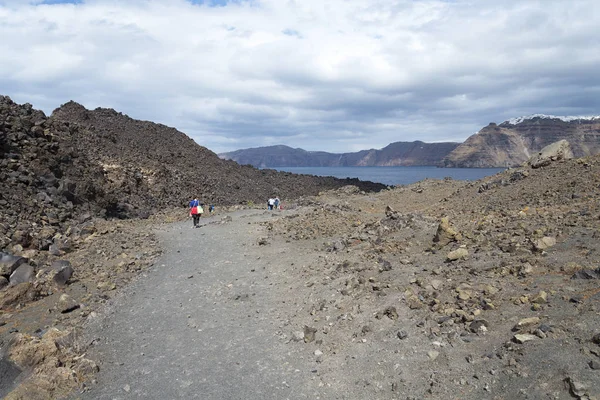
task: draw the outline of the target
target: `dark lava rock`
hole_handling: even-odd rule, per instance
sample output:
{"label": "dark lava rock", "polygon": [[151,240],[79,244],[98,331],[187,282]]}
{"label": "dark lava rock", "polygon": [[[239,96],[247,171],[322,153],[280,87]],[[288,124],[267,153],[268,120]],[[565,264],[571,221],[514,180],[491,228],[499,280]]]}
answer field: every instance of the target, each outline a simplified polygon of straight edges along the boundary
{"label": "dark lava rock", "polygon": [[21,373],[21,370],[10,361],[0,357],[0,398],[4,398],[17,384],[17,379]]}
{"label": "dark lava rock", "polygon": [[489,322],[483,319],[478,319],[480,320],[475,320],[469,324],[469,328],[472,332],[476,333],[477,332],[483,327],[485,327],[487,329],[489,326]]}
{"label": "dark lava rock", "polygon": [[401,330],[397,332],[397,337],[402,340],[406,339],[408,337],[408,333],[406,331],[402,330]]}
{"label": "dark lava rock", "polygon": [[29,282],[33,282],[35,278],[35,271],[34,267],[28,264],[21,264],[10,276],[10,284],[14,286],[21,283]]}
{"label": "dark lava rock", "polygon": [[10,254],[4,253],[0,253],[0,275],[9,276],[16,270],[19,266],[28,260],[23,257],[15,256]]}
{"label": "dark lava rock", "polygon": [[600,268],[598,268],[594,270],[582,270],[578,271],[572,275],[571,279],[600,279]]}
{"label": "dark lava rock", "polygon": [[65,260],[61,260],[53,263],[51,267],[55,272],[53,277],[53,281],[60,286],[64,286],[68,281],[71,277],[74,271],[72,267],[70,262]]}

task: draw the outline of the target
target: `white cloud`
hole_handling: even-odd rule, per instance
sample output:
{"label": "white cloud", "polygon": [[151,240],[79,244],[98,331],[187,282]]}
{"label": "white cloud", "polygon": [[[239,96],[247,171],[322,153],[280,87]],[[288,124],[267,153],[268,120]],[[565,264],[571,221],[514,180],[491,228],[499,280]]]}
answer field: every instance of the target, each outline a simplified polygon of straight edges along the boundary
{"label": "white cloud", "polygon": [[88,107],[111,107],[135,117],[175,126],[215,152],[280,143],[309,150],[343,151],[382,147],[394,141],[460,141],[489,122],[534,113],[584,115],[600,113],[597,28],[600,18],[594,0],[515,0],[493,1],[391,0],[383,2],[360,0],[260,0],[232,2],[215,8],[183,1],[136,0],[132,1],[88,0],[81,4],[33,4],[27,1],[0,0],[0,55],[0,91],[19,102],[30,102],[47,112],[72,98]]}

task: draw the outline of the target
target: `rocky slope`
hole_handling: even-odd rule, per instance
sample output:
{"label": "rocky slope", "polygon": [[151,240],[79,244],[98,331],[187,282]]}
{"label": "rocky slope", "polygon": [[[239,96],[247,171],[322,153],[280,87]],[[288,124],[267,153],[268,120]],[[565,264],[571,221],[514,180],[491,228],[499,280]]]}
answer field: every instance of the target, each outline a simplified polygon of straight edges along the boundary
{"label": "rocky slope", "polygon": [[[101,165],[110,179],[128,190],[132,190],[133,204],[140,202],[154,203],[158,206],[180,205],[195,194],[205,202],[224,205],[241,204],[251,201],[261,202],[275,194],[282,198],[293,198],[306,193],[317,193],[321,190],[349,183],[338,179],[280,173],[272,170],[259,170],[221,159],[215,153],[197,144],[190,138],[175,129],[151,122],[135,120],[113,110],[101,108],[91,111],[71,101],[53,112],[52,118],[76,124],[86,133],[76,137],[79,150],[96,163]],[[366,182],[352,182],[367,190],[380,190],[383,186]]]}
{"label": "rocky slope", "polygon": [[574,118],[537,115],[526,118],[522,118],[506,121],[499,125],[492,123],[468,139],[444,158],[443,165],[447,167],[512,167],[520,165],[545,146],[562,139],[566,140],[570,143],[576,158],[600,153],[600,118],[588,117]]}
{"label": "rocky slope", "polygon": [[600,397],[600,323],[599,258],[596,249],[600,224],[600,157],[557,162],[534,170],[528,166],[472,183],[428,180],[370,196],[353,196],[352,191],[342,190],[303,200],[301,214],[265,223],[265,241],[277,248],[289,240],[309,254],[308,249],[318,249],[314,256],[302,263],[279,260],[291,293],[295,293],[286,325],[281,328],[288,338],[299,337],[306,347],[306,357],[314,357],[320,386],[338,388],[350,398],[409,399],[514,399],[518,398],[595,399]]}
{"label": "rocky slope", "polygon": [[[16,245],[39,250],[48,250],[50,246],[68,248],[66,234],[69,227],[83,223],[93,217],[110,218],[148,217],[152,213],[168,207],[183,207],[192,196],[198,196],[204,202],[223,206],[253,202],[260,203],[274,195],[284,198],[290,198],[348,184],[351,181],[281,173],[271,170],[260,170],[219,159],[215,154],[175,129],[149,122],[134,120],[113,110],[101,109],[90,111],[73,102],[67,103],[48,117],[30,105],[17,105],[7,97],[0,97],[0,202],[3,211],[0,217],[0,250]],[[366,190],[380,190],[384,185],[353,181]]]}
{"label": "rocky slope", "polygon": [[454,149],[458,146],[458,143],[426,143],[419,141],[413,142],[396,142],[378,150],[373,149],[350,153],[337,154],[324,152],[316,152],[297,149],[282,145],[245,149],[219,154],[221,158],[235,161],[241,164],[249,164],[260,168],[271,167],[328,167],[351,166],[432,166],[441,165],[441,160]]}

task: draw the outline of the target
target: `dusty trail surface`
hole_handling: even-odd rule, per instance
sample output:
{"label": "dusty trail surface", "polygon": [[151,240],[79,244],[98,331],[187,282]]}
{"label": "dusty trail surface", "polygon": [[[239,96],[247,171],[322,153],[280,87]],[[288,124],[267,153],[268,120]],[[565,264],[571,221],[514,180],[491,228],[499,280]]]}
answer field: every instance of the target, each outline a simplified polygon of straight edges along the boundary
{"label": "dusty trail surface", "polygon": [[270,274],[269,265],[273,260],[267,256],[261,258],[261,248],[256,243],[255,222],[270,217],[263,211],[252,210],[233,213],[223,221],[207,218],[200,229],[190,229],[191,222],[172,224],[159,233],[166,251],[155,267],[133,284],[127,294],[119,298],[111,305],[102,319],[91,325],[90,339],[96,341],[90,356],[101,361],[97,385],[92,385],[91,390],[78,396],[85,399],[155,398],[252,399],[319,398],[319,390],[311,383],[316,372],[314,364],[294,355],[294,349],[274,336],[280,316],[277,303],[281,298],[277,274]]}

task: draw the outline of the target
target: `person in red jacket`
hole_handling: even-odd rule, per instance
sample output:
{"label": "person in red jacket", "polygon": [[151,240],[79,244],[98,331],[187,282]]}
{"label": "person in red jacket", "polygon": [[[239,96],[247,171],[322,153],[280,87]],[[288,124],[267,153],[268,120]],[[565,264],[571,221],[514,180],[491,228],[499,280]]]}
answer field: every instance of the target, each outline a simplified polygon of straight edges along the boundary
{"label": "person in red jacket", "polygon": [[197,228],[199,225],[199,221],[200,215],[199,211],[200,205],[198,198],[197,197],[195,198],[189,202],[189,208],[190,216],[192,216],[193,220],[193,228]]}

